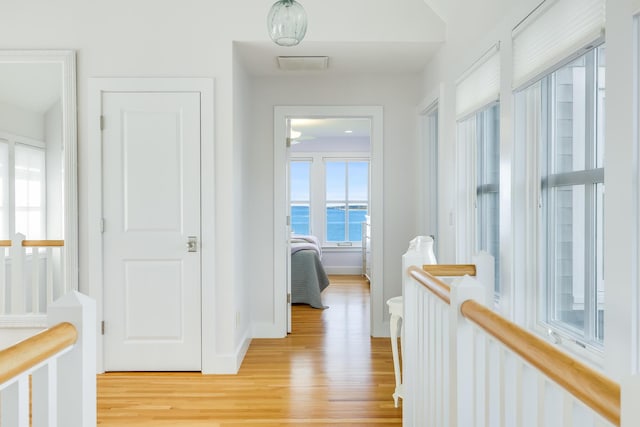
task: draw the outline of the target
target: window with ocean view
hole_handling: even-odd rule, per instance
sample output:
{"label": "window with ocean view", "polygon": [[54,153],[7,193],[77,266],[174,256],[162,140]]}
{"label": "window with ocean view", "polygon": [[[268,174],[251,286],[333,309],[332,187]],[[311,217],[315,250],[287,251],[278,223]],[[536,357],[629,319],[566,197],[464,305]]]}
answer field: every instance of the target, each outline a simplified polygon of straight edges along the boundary
{"label": "window with ocean view", "polygon": [[325,166],[326,242],[355,242],[360,243],[362,238],[362,224],[368,211],[369,162],[360,160],[325,160]]}
{"label": "window with ocean view", "polygon": [[326,157],[318,152],[307,155],[303,155],[289,160],[289,192],[291,223],[291,233],[298,235],[316,235],[327,246],[344,246],[359,247],[362,242],[362,224],[369,212],[369,158],[359,156]]}
{"label": "window with ocean view", "polygon": [[294,234],[307,235],[311,234],[311,221],[310,208],[311,197],[310,184],[310,173],[312,161],[308,160],[294,160],[290,162],[290,203],[291,229]]}

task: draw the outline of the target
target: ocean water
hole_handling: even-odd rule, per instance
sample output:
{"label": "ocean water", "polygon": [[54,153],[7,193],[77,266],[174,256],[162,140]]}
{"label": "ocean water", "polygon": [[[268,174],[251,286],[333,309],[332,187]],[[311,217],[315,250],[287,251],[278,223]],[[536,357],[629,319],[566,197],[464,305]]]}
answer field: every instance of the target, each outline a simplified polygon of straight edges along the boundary
{"label": "ocean water", "polygon": [[[346,214],[345,209],[338,207],[327,207],[326,213],[327,217],[327,241],[338,242],[345,241]],[[309,206],[292,206],[291,211],[291,219],[292,231],[296,234],[310,234],[309,225]],[[348,241],[360,242],[362,229],[361,223],[364,222],[367,211],[366,207],[358,208],[351,208],[349,211],[349,230]]]}

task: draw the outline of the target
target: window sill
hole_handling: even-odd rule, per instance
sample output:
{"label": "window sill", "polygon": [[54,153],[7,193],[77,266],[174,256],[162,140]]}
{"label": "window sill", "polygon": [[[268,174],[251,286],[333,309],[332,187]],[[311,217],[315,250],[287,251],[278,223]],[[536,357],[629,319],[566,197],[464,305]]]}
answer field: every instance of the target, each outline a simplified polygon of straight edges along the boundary
{"label": "window sill", "polygon": [[[574,337],[567,333],[544,323],[537,323],[533,332],[542,339],[557,347],[563,351],[575,357],[584,363],[597,370],[601,371],[604,366],[604,354],[603,350],[589,344],[582,343]],[[548,332],[553,330],[553,336]]]}

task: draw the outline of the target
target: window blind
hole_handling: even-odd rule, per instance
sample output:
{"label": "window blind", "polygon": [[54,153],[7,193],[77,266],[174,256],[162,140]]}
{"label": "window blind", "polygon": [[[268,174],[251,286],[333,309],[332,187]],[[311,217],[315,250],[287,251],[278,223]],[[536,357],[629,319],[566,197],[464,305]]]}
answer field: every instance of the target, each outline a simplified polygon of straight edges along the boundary
{"label": "window blind", "polygon": [[519,89],[534,81],[555,66],[578,52],[603,36],[605,25],[605,0],[547,0],[522,21],[512,32],[513,46],[513,83],[515,89]]}
{"label": "window blind", "polygon": [[471,113],[492,102],[498,100],[500,89],[500,65],[499,44],[496,44],[471,66],[458,80],[456,86],[456,112],[458,119],[463,118]]}

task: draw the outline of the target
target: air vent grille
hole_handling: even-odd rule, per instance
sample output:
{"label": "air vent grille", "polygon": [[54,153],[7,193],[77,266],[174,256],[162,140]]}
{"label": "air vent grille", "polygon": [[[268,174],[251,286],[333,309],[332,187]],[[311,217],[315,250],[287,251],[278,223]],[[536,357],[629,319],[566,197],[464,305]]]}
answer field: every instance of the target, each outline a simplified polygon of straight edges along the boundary
{"label": "air vent grille", "polygon": [[313,71],[324,70],[328,68],[329,56],[278,56],[277,59],[279,68],[283,70],[292,71]]}

